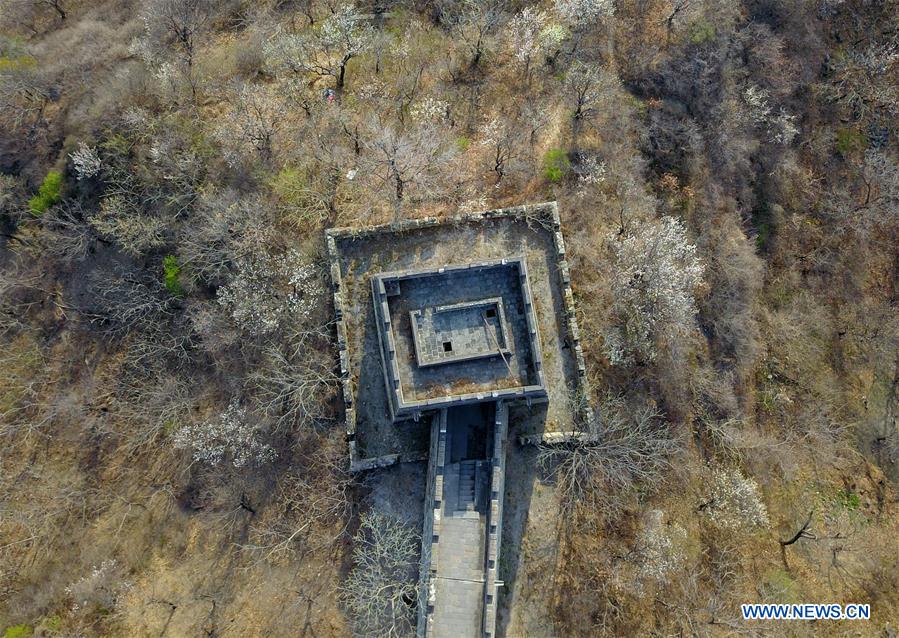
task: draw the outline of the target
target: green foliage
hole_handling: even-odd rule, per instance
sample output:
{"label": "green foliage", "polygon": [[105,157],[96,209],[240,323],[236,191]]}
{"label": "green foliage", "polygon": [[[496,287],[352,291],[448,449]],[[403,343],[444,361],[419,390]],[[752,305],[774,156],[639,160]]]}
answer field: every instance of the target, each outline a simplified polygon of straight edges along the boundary
{"label": "green foliage", "polygon": [[298,168],[291,166],[286,166],[268,181],[273,193],[283,207],[289,208],[301,206],[303,204],[305,188],[307,181],[307,177],[304,171]]}
{"label": "green foliage", "polygon": [[62,174],[57,171],[50,171],[44,179],[36,195],[29,200],[28,205],[33,215],[39,215],[45,212],[49,208],[57,203],[61,200]]}
{"label": "green foliage", "polygon": [[783,603],[795,602],[798,598],[797,585],[795,581],[786,571],[778,569],[767,572],[764,576],[760,589],[767,600]]}
{"label": "green foliage", "polygon": [[460,151],[466,151],[469,147],[471,143],[471,139],[466,136],[461,136],[455,139],[455,143],[457,147]]}
{"label": "green foliage", "polygon": [[100,145],[105,151],[111,155],[121,157],[127,157],[130,153],[132,143],[122,134],[116,133],[104,140]]}
{"label": "green foliage", "polygon": [[33,635],[33,628],[29,625],[22,624],[18,625],[7,627],[4,634],[4,638],[27,638]]}
{"label": "green foliage", "polygon": [[627,100],[638,116],[642,117],[646,115],[648,108],[646,102],[631,94],[627,94]]}
{"label": "green foliage", "polygon": [[761,251],[765,249],[768,243],[769,238],[771,234],[771,226],[766,222],[760,222],[756,224],[757,235],[756,233],[756,246]]}
{"label": "green foliage", "polygon": [[866,136],[855,128],[843,128],[837,131],[836,149],[841,156],[845,157],[863,150],[867,144]]}
{"label": "green foliage", "polygon": [[713,40],[716,35],[715,27],[710,23],[704,20],[699,20],[691,26],[689,34],[689,39],[692,44],[701,44]]}
{"label": "green foliage", "polygon": [[33,67],[37,65],[37,61],[34,57],[25,55],[20,57],[0,56],[0,73],[22,70]]}
{"label": "green foliage", "polygon": [[546,179],[553,183],[558,183],[567,175],[570,170],[570,163],[566,150],[557,148],[549,150],[544,156],[543,161],[543,174]]}
{"label": "green foliage", "polygon": [[859,495],[847,490],[841,490],[837,492],[836,499],[837,504],[847,510],[852,511],[858,511],[860,504],[860,499]]}
{"label": "green foliage", "polygon": [[54,632],[59,630],[62,625],[62,619],[59,615],[54,615],[45,618],[42,624],[46,629]]}
{"label": "green foliage", "polygon": [[164,284],[167,290],[172,294],[176,296],[182,296],[183,290],[179,278],[182,269],[178,262],[177,257],[173,255],[168,255],[163,258],[162,264],[163,266],[163,272]]}

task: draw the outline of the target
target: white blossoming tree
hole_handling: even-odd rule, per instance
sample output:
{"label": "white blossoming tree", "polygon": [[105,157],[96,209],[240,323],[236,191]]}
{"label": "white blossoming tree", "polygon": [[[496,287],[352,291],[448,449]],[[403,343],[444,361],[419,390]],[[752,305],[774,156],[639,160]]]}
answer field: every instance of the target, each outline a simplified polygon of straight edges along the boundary
{"label": "white blossoming tree", "polygon": [[770,103],[771,96],[768,91],[755,85],[751,85],[743,91],[744,100],[749,110],[749,118],[753,124],[766,132],[770,142],[783,145],[789,145],[799,133],[799,129],[796,124],[796,116],[790,114],[784,109],[775,110]]}
{"label": "white blossoming tree", "polygon": [[560,24],[553,22],[547,12],[530,7],[526,7],[511,20],[508,26],[508,37],[514,56],[525,68],[525,76],[529,73],[533,57],[541,53],[547,54],[558,48],[568,34],[567,30]]}
{"label": "white blossoming tree", "polygon": [[76,615],[107,614],[114,610],[124,592],[130,587],[130,583],[122,580],[119,566],[115,559],[104,560],[100,565],[95,565],[88,574],[66,587],[65,592],[71,600],[71,612]]}
{"label": "white blossoming tree", "polygon": [[582,159],[574,168],[576,175],[577,173],[579,183],[586,186],[591,186],[603,183],[605,181],[608,170],[606,163],[593,156],[587,156]]}
{"label": "white blossoming tree", "polygon": [[731,531],[750,530],[761,527],[767,527],[769,520],[767,509],[761,498],[758,485],[754,479],[743,476],[739,470],[717,469],[713,472],[707,499],[700,508],[708,515],[710,521],[718,527]]}
{"label": "white blossoming tree", "polygon": [[100,173],[102,166],[101,160],[95,148],[89,146],[81,141],[77,150],[69,155],[79,180],[88,179],[93,177]]}
{"label": "white blossoming tree", "polygon": [[420,123],[439,125],[444,125],[447,119],[450,109],[448,102],[431,96],[428,96],[414,103],[409,110],[409,115],[415,122]]}
{"label": "white blossoming tree", "polygon": [[267,56],[275,66],[284,68],[295,73],[308,73],[324,77],[332,77],[335,81],[335,88],[340,91],[345,85],[347,67],[350,61],[370,48],[374,37],[374,29],[353,4],[343,4],[334,9],[331,15],[322,21],[320,27],[308,34],[284,33],[274,38],[266,49]]}
{"label": "white blossoming tree", "polygon": [[276,457],[276,452],[271,446],[264,442],[260,431],[248,411],[236,400],[232,400],[227,409],[220,415],[204,422],[186,425],[177,431],[174,436],[175,447],[192,450],[192,459],[215,467],[230,462],[236,469],[249,465],[260,465],[273,461]]}
{"label": "white blossoming tree", "polygon": [[260,336],[270,334],[283,326],[285,321],[300,323],[310,318],[318,305],[323,288],[317,268],[305,260],[297,251],[292,250],[280,255],[261,252],[241,257],[238,261],[231,280],[217,291],[217,301],[229,314],[236,325],[248,334]]}
{"label": "white blossoming tree", "polygon": [[637,538],[636,552],[639,562],[637,577],[638,586],[642,587],[651,584],[661,585],[669,581],[676,571],[683,566],[686,558],[684,548],[687,538],[686,530],[676,522],[666,525],[664,512],[660,510],[650,510],[646,516],[644,526]]}
{"label": "white blossoming tree", "polygon": [[566,21],[577,26],[589,24],[591,22],[614,15],[615,11],[615,0],[556,0],[555,5],[555,11]]}
{"label": "white blossoming tree", "polygon": [[653,362],[667,341],[684,337],[695,324],[696,307],[694,293],[702,283],[704,267],[696,254],[696,247],[688,241],[685,228],[680,221],[672,217],[641,223],[636,229],[621,236],[611,236],[612,264],[613,319],[617,322],[605,335],[607,352],[611,362],[617,365],[628,365],[638,361]]}

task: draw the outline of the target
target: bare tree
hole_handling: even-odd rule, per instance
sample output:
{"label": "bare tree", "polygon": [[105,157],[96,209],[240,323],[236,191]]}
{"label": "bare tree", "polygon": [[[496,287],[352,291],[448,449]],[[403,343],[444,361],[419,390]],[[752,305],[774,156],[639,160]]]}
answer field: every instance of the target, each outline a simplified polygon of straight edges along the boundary
{"label": "bare tree", "polygon": [[151,277],[149,273],[130,271],[122,267],[118,267],[111,272],[98,272],[92,276],[91,304],[83,310],[92,321],[99,324],[112,335],[122,336],[137,328],[147,328],[164,322],[174,314],[174,300],[158,279]]}
{"label": "bare tree", "polygon": [[241,549],[270,562],[330,547],[346,534],[354,501],[354,489],[358,482],[349,471],[343,438],[332,434],[304,436],[297,446],[296,464],[286,473],[274,499],[275,507],[268,509],[252,527],[249,540]]}
{"label": "bare tree", "polygon": [[[20,216],[23,212],[23,204],[25,200],[25,187],[22,179],[12,176],[13,175],[0,174],[0,216],[10,219],[14,219]],[[0,233],[0,237],[7,239],[12,237]]]}
{"label": "bare tree", "polygon": [[294,335],[287,346],[273,345],[266,349],[264,355],[265,363],[250,375],[248,383],[260,403],[260,408],[273,419],[278,427],[305,430],[326,416],[329,401],[336,389],[338,380],[330,354],[328,334],[324,328],[307,330]]}
{"label": "bare tree", "polygon": [[257,197],[243,197],[232,190],[211,190],[202,195],[195,209],[190,223],[183,228],[179,244],[179,261],[201,282],[212,285],[220,285],[226,282],[234,265],[244,259],[263,250],[264,246],[272,241],[272,232],[274,221],[264,200]]}
{"label": "bare tree", "polygon": [[53,207],[41,216],[41,224],[44,231],[40,241],[42,254],[59,260],[64,263],[80,260],[85,257],[98,238],[94,229],[88,222],[87,215],[79,202],[66,200],[59,205]]}
{"label": "bare tree", "polygon": [[308,73],[323,77],[333,77],[337,91],[342,90],[345,84],[347,67],[350,61],[368,49],[372,43],[374,31],[364,15],[360,13],[353,4],[342,4],[334,9],[328,17],[324,19],[319,27],[309,32],[298,34],[282,34],[274,38],[268,47],[268,55],[276,65],[295,73]]}
{"label": "bare tree", "polygon": [[565,508],[570,511],[580,505],[600,511],[604,515],[612,515],[631,497],[638,486],[651,486],[659,479],[662,471],[669,466],[671,456],[678,448],[660,414],[647,404],[632,409],[623,398],[609,396],[596,412],[593,422],[585,424],[585,434],[560,443],[540,444],[538,458],[541,466],[558,486]]}
{"label": "bare tree", "polygon": [[362,141],[366,152],[360,160],[372,177],[388,188],[394,205],[395,214],[398,218],[411,185],[427,191],[433,185],[433,180],[439,167],[449,161],[454,153],[453,148],[445,143],[444,135],[430,122],[405,127],[384,121],[380,118],[372,118],[368,125],[368,136]]}
{"label": "bare tree", "polygon": [[20,332],[5,339],[0,334],[0,365],[4,371],[0,385],[0,436],[36,432],[47,419],[37,416],[42,407],[40,397],[47,383],[46,377],[41,372],[46,365],[45,355],[27,332]]}
{"label": "bare tree", "polygon": [[146,214],[143,210],[139,199],[119,194],[111,194],[103,199],[98,210],[87,217],[87,221],[97,234],[116,244],[123,253],[133,256],[139,256],[153,249],[161,247],[165,241],[166,220],[156,215]]}
{"label": "bare tree", "polygon": [[342,597],[353,622],[354,635],[361,637],[378,636],[389,638],[407,638],[413,634],[415,623],[415,604],[418,597],[417,577],[418,573],[417,559],[420,539],[414,529],[382,513],[371,511],[362,516],[359,531],[354,540],[353,560],[354,566],[342,587]]}
{"label": "bare tree", "polygon": [[9,58],[9,62],[0,67],[0,121],[5,121],[12,130],[26,125],[37,126],[53,94],[53,88],[49,79],[39,66],[35,58],[28,55],[23,51],[0,51],[5,57]]}
{"label": "bare tree", "polygon": [[831,81],[818,87],[824,97],[843,106],[854,118],[869,119],[881,113],[899,114],[899,93],[896,89],[896,78],[899,71],[899,42],[894,33],[890,41],[871,44],[865,48],[851,48],[845,54],[833,57],[829,60]]}
{"label": "bare tree", "polygon": [[447,19],[452,33],[457,41],[461,43],[465,51],[468,68],[475,68],[480,65],[485,55],[490,53],[495,47],[496,34],[505,14],[502,8],[502,3],[495,0],[484,2],[476,0],[463,0],[460,4],[459,10]]}
{"label": "bare tree", "polygon": [[264,86],[248,84],[238,86],[232,103],[233,110],[217,130],[217,137],[225,148],[227,161],[234,166],[241,164],[246,151],[255,152],[264,164],[268,164],[273,160],[278,130],[283,126],[285,118],[288,114],[287,105],[277,96],[271,95]]}
{"label": "bare tree", "polygon": [[504,178],[510,169],[510,165],[521,155],[519,135],[512,119],[502,114],[493,117],[482,127],[480,145],[487,148],[489,152],[488,156],[491,169],[495,176],[495,181],[498,185]]}
{"label": "bare tree", "polygon": [[567,89],[573,94],[575,107],[572,115],[574,127],[574,133],[576,139],[582,124],[591,120],[614,100],[620,87],[618,79],[615,74],[599,66],[591,66],[581,62],[576,62],[566,74],[565,83]]}
{"label": "bare tree", "polygon": [[60,20],[65,20],[68,16],[66,8],[68,3],[61,0],[3,0],[0,4],[0,25],[15,26],[26,28],[34,32],[39,30],[40,23],[45,21],[49,12]]}
{"label": "bare tree", "polygon": [[122,452],[127,455],[146,453],[168,432],[174,431],[188,420],[194,401],[188,379],[182,374],[169,372],[156,360],[145,366],[125,365],[111,382],[113,386],[109,392],[100,398],[117,418],[113,420],[112,430],[123,440]]}
{"label": "bare tree", "polygon": [[133,50],[152,66],[165,68],[171,50],[176,53],[179,69],[189,84],[195,98],[197,88],[193,71],[198,40],[211,15],[212,6],[208,0],[151,0],[144,8],[141,15],[144,23],[144,33],[132,46]]}

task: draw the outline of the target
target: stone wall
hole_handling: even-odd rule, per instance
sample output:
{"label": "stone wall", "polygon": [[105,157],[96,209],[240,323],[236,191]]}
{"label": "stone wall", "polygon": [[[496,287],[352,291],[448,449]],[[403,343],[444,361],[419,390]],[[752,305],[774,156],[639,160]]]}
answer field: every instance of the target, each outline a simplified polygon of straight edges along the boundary
{"label": "stone wall", "polygon": [[492,638],[495,632],[498,600],[498,589],[502,584],[499,564],[502,536],[502,527],[506,450],[508,435],[508,409],[504,402],[498,401],[496,405],[494,431],[494,448],[492,460],[492,470],[490,499],[487,516],[486,579],[485,588],[483,630],[485,638]]}
{"label": "stone wall", "polygon": [[432,430],[431,458],[429,462],[429,494],[425,504],[424,521],[422,541],[422,559],[420,567],[420,597],[418,615],[417,638],[432,638],[434,631],[434,611],[436,600],[436,593],[433,580],[436,575],[440,560],[439,541],[441,530],[441,520],[444,468],[446,461],[447,429],[447,409],[439,410],[439,416],[434,419]]}
{"label": "stone wall", "polygon": [[433,613],[434,603],[431,585],[431,575],[436,572],[437,557],[435,538],[439,537],[440,505],[436,496],[442,492],[442,469],[445,462],[445,454],[447,427],[447,412],[444,408],[437,413],[431,424],[431,441],[428,460],[427,489],[424,507],[424,517],[422,533],[422,544],[419,580],[418,617],[416,638],[425,638]]}
{"label": "stone wall", "polygon": [[[561,223],[557,202],[552,202],[546,205],[550,207],[554,242],[558,263],[566,312],[566,325],[570,342],[576,357],[578,385],[576,390],[589,400],[590,394],[589,382],[586,373],[586,365],[582,347],[580,343],[580,334],[577,322],[574,300],[574,295],[571,284],[570,268],[567,259],[564,241],[561,230]],[[588,423],[592,420],[593,412],[588,400],[583,402],[585,406],[580,417],[583,423]]]}

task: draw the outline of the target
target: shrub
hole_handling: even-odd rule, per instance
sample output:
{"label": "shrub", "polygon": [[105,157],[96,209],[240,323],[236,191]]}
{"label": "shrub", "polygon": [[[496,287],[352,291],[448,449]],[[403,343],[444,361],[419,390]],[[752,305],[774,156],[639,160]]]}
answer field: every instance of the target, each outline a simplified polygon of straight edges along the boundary
{"label": "shrub", "polygon": [[770,600],[785,603],[793,602],[797,600],[797,584],[787,571],[779,569],[768,571],[763,578],[760,589],[765,600]]}
{"label": "shrub", "polygon": [[859,495],[847,490],[841,490],[837,493],[836,500],[837,504],[847,510],[852,511],[858,510],[860,506],[860,499]]}
{"label": "shrub", "polygon": [[54,615],[45,618],[42,624],[47,629],[51,631],[59,631],[62,625],[62,619],[59,615]]}
{"label": "shrub", "polygon": [[859,152],[865,148],[866,144],[865,136],[861,132],[854,128],[843,128],[837,131],[836,142],[836,149],[840,155],[844,158],[855,153]]}
{"label": "shrub", "polygon": [[287,165],[268,181],[278,205],[278,209],[287,220],[301,228],[307,228],[321,222],[327,216],[328,206],[321,193],[317,192],[311,183],[309,174],[305,170]]}
{"label": "shrub", "polygon": [[19,625],[11,626],[5,629],[4,638],[27,638],[33,635],[33,628],[28,625],[23,624]]}
{"label": "shrub", "polygon": [[716,31],[714,25],[704,20],[700,20],[691,26],[689,36],[690,42],[694,44],[701,44],[713,40],[716,35]]}
{"label": "shrub", "polygon": [[36,195],[29,200],[28,204],[29,208],[34,215],[39,215],[45,212],[49,208],[59,202],[61,198],[62,174],[57,171],[50,171],[44,179]]}
{"label": "shrub", "polygon": [[162,264],[163,266],[163,274],[164,284],[167,290],[172,294],[176,296],[182,296],[183,290],[179,278],[182,269],[175,255],[168,255],[163,258]]}
{"label": "shrub", "polygon": [[543,161],[543,171],[544,177],[552,183],[559,183],[570,170],[570,163],[565,149],[552,149],[545,154]]}

